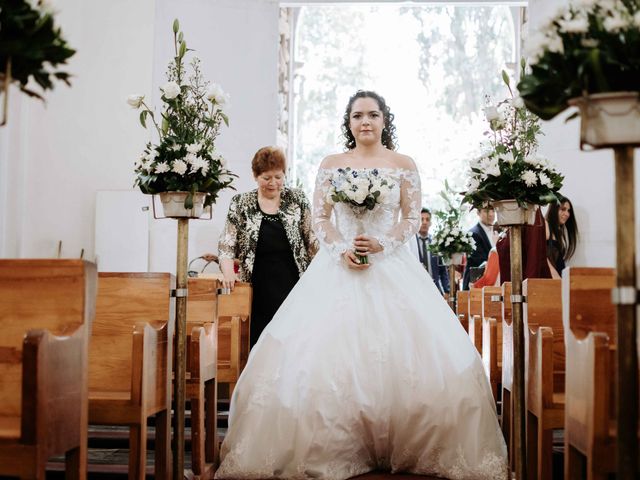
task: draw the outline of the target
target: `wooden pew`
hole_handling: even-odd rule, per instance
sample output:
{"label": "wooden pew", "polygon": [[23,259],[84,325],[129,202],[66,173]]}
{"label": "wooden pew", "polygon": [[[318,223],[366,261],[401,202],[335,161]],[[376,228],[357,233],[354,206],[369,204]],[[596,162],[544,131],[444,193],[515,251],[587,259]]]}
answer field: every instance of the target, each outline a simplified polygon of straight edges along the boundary
{"label": "wooden pew", "polygon": [[85,479],[87,470],[87,363],[89,336],[95,310],[97,275],[95,265],[81,260],[0,260],[0,396],[0,475],[45,480],[45,464],[52,455],[65,454],[66,479]]}
{"label": "wooden pew", "polygon": [[155,414],[155,478],[165,479],[171,475],[170,425],[172,357],[174,332],[174,302],[170,291],[175,288],[175,277],[167,273],[100,273],[95,322],[91,339],[89,357],[89,423],[105,425],[129,425],[130,432],[129,479],[145,480],[147,433],[147,419]]}
{"label": "wooden pew", "polygon": [[465,330],[468,334],[469,323],[468,319],[469,297],[469,291],[467,290],[457,292],[457,316]]}
{"label": "wooden pew", "polygon": [[250,283],[236,282],[234,289],[231,293],[218,296],[218,369],[217,374],[219,383],[223,382],[229,384],[229,398],[233,392],[238,379],[248,359],[250,338],[249,333],[252,298],[252,289]]}
{"label": "wooden pew", "polygon": [[493,302],[492,297],[501,295],[502,291],[502,287],[495,287],[489,286],[482,288],[482,357],[483,363],[488,380],[489,379],[493,395],[496,402],[498,401],[498,387],[501,381],[502,349],[502,307],[500,302]]}
{"label": "wooden pew", "polygon": [[523,315],[525,342],[525,378],[527,415],[526,420],[527,438],[526,442],[528,479],[552,479],[552,456],[553,430],[564,428],[564,405],[565,358],[564,335],[562,321],[562,296],[560,280],[531,278],[523,281],[523,294],[527,300],[523,307]]}
{"label": "wooden pew", "polygon": [[191,406],[192,458],[192,469],[195,476],[201,479],[213,478],[218,459],[217,422],[217,326],[215,322],[217,313],[217,292],[220,285],[219,280],[203,278],[188,278],[187,321],[187,385],[186,394]]}
{"label": "wooden pew", "polygon": [[513,405],[512,400],[513,378],[513,334],[511,293],[511,282],[504,282],[502,285],[502,300],[501,304],[502,312],[501,320],[502,326],[502,393],[501,398],[502,402],[501,409],[502,420],[501,425],[508,451],[510,454],[509,458],[512,471],[514,466],[514,460],[511,454],[513,450]]}
{"label": "wooden pew", "polygon": [[565,437],[564,476],[566,480],[589,479],[604,479],[615,472],[615,407],[613,402],[615,374],[615,309],[611,302],[611,290],[616,284],[615,271],[609,268],[572,268],[563,270],[562,288],[564,338],[566,349],[565,419]]}
{"label": "wooden pew", "polygon": [[482,289],[471,288],[469,291],[468,323],[468,333],[472,342],[480,354],[482,354]]}

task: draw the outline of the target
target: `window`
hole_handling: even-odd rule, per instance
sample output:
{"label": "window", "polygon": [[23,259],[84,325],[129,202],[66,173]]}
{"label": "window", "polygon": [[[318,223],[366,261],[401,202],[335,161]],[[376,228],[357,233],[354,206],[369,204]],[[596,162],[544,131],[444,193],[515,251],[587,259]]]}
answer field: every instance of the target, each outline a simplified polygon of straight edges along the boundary
{"label": "window", "polygon": [[294,21],[291,67],[289,154],[291,166],[290,178],[310,194],[318,165],[325,155],[343,150],[340,127],[347,100],[358,89],[374,90],[384,96],[396,118],[399,151],[415,158],[423,183],[423,203],[437,209],[445,178],[457,191],[464,188],[464,168],[468,159],[478,151],[486,127],[482,112],[487,96],[498,99],[506,95],[501,78],[501,70],[515,67],[517,55],[519,7],[428,5],[423,6],[369,5],[365,6],[307,6],[288,9]]}

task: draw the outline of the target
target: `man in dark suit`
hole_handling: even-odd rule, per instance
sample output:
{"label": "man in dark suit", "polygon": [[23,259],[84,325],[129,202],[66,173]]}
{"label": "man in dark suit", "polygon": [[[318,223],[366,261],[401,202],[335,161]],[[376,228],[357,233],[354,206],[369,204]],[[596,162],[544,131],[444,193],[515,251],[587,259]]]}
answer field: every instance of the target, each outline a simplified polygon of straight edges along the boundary
{"label": "man in dark suit", "polygon": [[421,213],[421,225],[419,231],[413,238],[409,240],[409,249],[418,259],[431,276],[435,284],[441,293],[449,293],[450,286],[448,272],[440,257],[431,253],[427,248],[432,239],[428,232],[431,224],[431,214],[430,210],[426,208],[422,208]]}
{"label": "man in dark suit", "polygon": [[479,266],[488,259],[489,252],[494,245],[492,238],[492,228],[495,218],[495,213],[493,207],[478,209],[479,222],[470,229],[476,244],[475,250],[471,254],[467,256],[467,262],[463,277],[463,290],[469,290],[471,268]]}

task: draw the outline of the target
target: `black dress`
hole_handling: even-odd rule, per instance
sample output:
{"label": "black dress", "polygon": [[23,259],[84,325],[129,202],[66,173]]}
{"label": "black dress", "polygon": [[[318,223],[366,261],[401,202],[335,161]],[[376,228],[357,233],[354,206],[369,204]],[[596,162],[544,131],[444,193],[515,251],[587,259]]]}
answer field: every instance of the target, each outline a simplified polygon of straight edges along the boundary
{"label": "black dress", "polygon": [[559,275],[565,267],[565,262],[564,258],[562,254],[560,242],[551,238],[547,240],[547,255],[552,264],[556,270]]}
{"label": "black dress", "polygon": [[285,230],[277,214],[267,214],[263,212],[263,217],[260,228],[252,277],[253,297],[250,336],[250,342],[251,348],[256,343],[260,335],[298,280],[299,274]]}

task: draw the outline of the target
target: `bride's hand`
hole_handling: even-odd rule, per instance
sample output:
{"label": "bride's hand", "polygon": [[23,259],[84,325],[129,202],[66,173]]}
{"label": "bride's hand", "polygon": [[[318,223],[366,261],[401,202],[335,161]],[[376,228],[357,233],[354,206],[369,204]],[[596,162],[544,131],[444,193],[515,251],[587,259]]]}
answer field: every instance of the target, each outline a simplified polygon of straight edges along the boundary
{"label": "bride's hand", "polygon": [[346,264],[348,268],[359,270],[363,270],[369,268],[371,264],[362,264],[357,258],[353,250],[347,250],[342,254],[343,260]]}
{"label": "bride's hand", "polygon": [[367,255],[373,253],[378,253],[382,251],[383,247],[376,238],[370,236],[364,235],[357,235],[354,240],[354,247],[357,254],[363,255]]}

